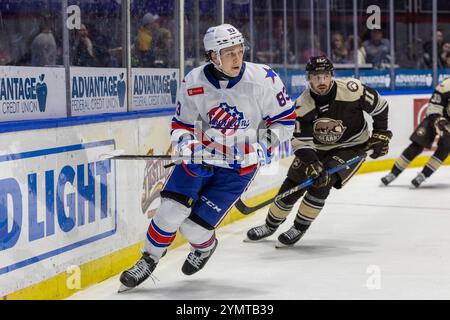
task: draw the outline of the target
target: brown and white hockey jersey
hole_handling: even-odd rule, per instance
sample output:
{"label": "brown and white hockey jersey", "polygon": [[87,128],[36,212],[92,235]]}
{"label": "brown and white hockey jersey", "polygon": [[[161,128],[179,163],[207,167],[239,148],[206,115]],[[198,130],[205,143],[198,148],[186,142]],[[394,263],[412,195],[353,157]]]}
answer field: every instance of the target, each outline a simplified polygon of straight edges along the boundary
{"label": "brown and white hockey jersey", "polygon": [[428,116],[436,114],[450,120],[450,78],[447,78],[437,85],[430,100],[428,104],[426,115]]}
{"label": "brown and white hockey jersey", "polygon": [[322,96],[318,95],[309,89],[305,90],[296,101],[296,127],[292,141],[294,151],[305,149],[322,150],[326,151],[338,148],[351,147],[365,143],[369,138],[368,125],[364,117],[364,111],[373,118],[373,129],[387,130],[388,124],[388,103],[377,91],[363,84],[359,80],[351,78],[345,79],[335,79],[329,94]]}

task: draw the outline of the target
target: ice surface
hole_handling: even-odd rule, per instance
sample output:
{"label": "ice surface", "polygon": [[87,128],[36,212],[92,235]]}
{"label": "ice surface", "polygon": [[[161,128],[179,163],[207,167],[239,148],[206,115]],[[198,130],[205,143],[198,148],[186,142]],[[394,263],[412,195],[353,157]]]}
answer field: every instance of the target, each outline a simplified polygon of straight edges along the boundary
{"label": "ice surface", "polygon": [[380,179],[386,172],[357,175],[341,190],[333,190],[322,212],[299,243],[290,248],[275,249],[276,236],[290,227],[298,204],[288,219],[272,237],[257,243],[244,243],[245,234],[250,227],[263,223],[268,208],[261,209],[255,214],[218,230],[219,245],[203,271],[189,277],[182,274],[181,267],[189,251],[187,244],[170,252],[161,261],[153,274],[160,280],[155,283],[150,279],[134,290],[118,294],[119,283],[118,275],[75,294],[70,299],[216,299],[231,300],[248,299],[252,300],[275,299],[450,299],[450,167],[442,167],[418,189],[413,189],[410,183],[419,169],[408,169],[388,187],[380,187]]}

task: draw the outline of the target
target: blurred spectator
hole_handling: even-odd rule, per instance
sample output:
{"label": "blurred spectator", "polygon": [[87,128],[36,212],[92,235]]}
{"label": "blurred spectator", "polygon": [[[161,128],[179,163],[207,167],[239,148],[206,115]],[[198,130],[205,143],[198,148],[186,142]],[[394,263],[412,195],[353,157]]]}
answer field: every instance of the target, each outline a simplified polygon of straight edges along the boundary
{"label": "blurred spectator", "polygon": [[12,60],[9,49],[9,43],[8,38],[5,31],[4,33],[0,27],[0,65],[9,65]]}
{"label": "blurred spectator", "polygon": [[169,29],[161,27],[155,33],[153,48],[154,48],[154,57],[155,59],[152,66],[157,67],[165,67],[165,68],[174,66],[173,55],[172,53],[174,44],[172,34]]}
{"label": "blurred spectator", "polygon": [[383,37],[383,31],[380,29],[373,29],[370,33],[370,39],[363,42],[363,46],[366,52],[366,62],[372,64],[374,69],[380,69],[384,68],[384,64],[390,63],[390,58],[389,54],[390,50],[390,41]]}
{"label": "blurred spectator", "polygon": [[[358,64],[361,65],[366,64],[366,54],[367,56],[365,49],[362,45],[362,42],[359,36],[357,40],[358,49],[357,54]],[[347,62],[352,63],[354,63],[354,36],[350,35],[347,40],[348,56]]]}
{"label": "blurred spectator", "polygon": [[[432,63],[433,57],[432,59],[433,55],[432,50],[433,52],[432,40],[431,40],[424,43],[423,48],[424,53],[423,54],[423,61],[426,68],[432,68],[433,62]],[[442,53],[442,48],[444,41],[444,35],[442,30],[438,29],[437,30],[436,32],[438,57],[441,57]],[[438,59],[437,64],[438,62],[438,67],[442,67],[442,59]]]}
{"label": "blurred spectator", "polygon": [[446,68],[448,67],[447,62],[448,55],[450,54],[450,43],[448,42],[444,42],[441,49],[442,51],[440,55],[440,60],[441,66]]}
{"label": "blurred spectator", "polygon": [[447,54],[444,61],[443,62],[443,68],[450,68],[450,52],[448,53]]}
{"label": "blurred spectator", "polygon": [[77,66],[85,66],[94,67],[99,66],[99,61],[97,57],[97,51],[94,43],[89,36],[89,32],[85,24],[81,24],[80,28],[77,32],[77,39],[76,39],[72,56],[72,65]]}
{"label": "blurred spectator", "polygon": [[0,65],[8,65],[11,61],[12,60],[10,56],[6,50],[4,50],[0,49]]}
{"label": "blurred spectator", "polygon": [[345,45],[344,39],[343,35],[337,32],[332,34],[332,38],[331,39],[332,43],[331,56],[331,60],[335,63],[346,63],[348,60],[348,51]]}
{"label": "blurred spectator", "polygon": [[[317,35],[314,35],[313,39],[314,43],[314,47],[313,48],[309,47],[307,47],[303,50],[302,55],[302,63],[306,63],[309,59],[310,57],[315,56],[326,55],[321,49],[321,44],[319,39]],[[307,40],[307,45],[310,45],[310,37],[308,41]]]}
{"label": "blurred spectator", "polygon": [[144,67],[154,66],[155,56],[154,43],[153,43],[156,37],[157,30],[159,29],[158,22],[159,18],[158,14],[146,13],[143,17],[135,42],[134,51],[137,61],[137,66]]}
{"label": "blurred spectator", "polygon": [[33,40],[31,44],[31,65],[36,66],[40,66],[55,65],[56,63],[57,48],[54,36],[51,29],[51,22],[48,18],[44,18],[40,26],[40,32]]}
{"label": "blurred spectator", "polygon": [[93,26],[90,29],[90,38],[92,39],[94,50],[96,54],[97,66],[102,67],[106,67],[111,66],[111,52],[118,48],[110,49],[111,43],[111,35],[106,36],[100,32]]}

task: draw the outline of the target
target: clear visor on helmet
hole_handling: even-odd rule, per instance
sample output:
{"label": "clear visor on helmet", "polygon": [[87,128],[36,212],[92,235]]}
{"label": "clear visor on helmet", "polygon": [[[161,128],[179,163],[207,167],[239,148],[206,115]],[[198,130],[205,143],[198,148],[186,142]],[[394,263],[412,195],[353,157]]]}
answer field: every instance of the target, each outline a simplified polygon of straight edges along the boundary
{"label": "clear visor on helmet", "polygon": [[220,57],[224,58],[233,56],[236,51],[241,51],[242,56],[245,52],[246,51],[250,49],[250,48],[249,44],[247,40],[244,40],[244,43],[239,44],[224,48],[220,50]]}
{"label": "clear visor on helmet", "polygon": [[223,59],[231,59],[237,56],[239,57],[243,57],[245,50],[244,45],[242,44],[238,45],[236,45],[231,47],[225,48],[220,51],[220,58]]}
{"label": "clear visor on helmet", "polygon": [[318,81],[316,82],[331,80],[333,75],[331,71],[324,70],[322,71],[317,71],[309,72],[308,75],[308,80],[313,81]]}

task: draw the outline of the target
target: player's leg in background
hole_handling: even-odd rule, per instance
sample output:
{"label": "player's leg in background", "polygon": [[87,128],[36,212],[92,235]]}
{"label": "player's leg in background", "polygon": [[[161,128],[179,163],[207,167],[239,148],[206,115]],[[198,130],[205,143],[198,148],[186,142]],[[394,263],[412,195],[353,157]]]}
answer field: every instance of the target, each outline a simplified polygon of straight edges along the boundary
{"label": "player's leg in background", "polygon": [[[277,229],[287,218],[296,202],[302,197],[306,190],[305,189],[301,189],[281,199],[273,201],[270,206],[265,220],[265,224],[251,228],[247,233],[248,240],[255,241],[268,237],[274,233]],[[295,158],[288,171],[287,177],[282,184],[277,194],[277,196],[297,186],[306,179],[300,158]]]}
{"label": "player's leg in background", "polygon": [[423,169],[411,182],[415,187],[418,187],[440,167],[445,160],[449,154],[450,150],[450,133],[446,132],[440,137],[438,142],[438,146],[434,154],[430,158],[426,164]]}
{"label": "player's leg in background", "polygon": [[418,155],[422,152],[425,147],[429,148],[432,144],[436,135],[436,131],[434,127],[433,122],[429,118],[425,118],[417,127],[411,135],[410,139],[412,142],[403,152],[402,154],[396,161],[390,172],[384,177],[381,180],[384,185],[388,185],[398,177]]}
{"label": "player's leg in background", "polygon": [[[288,230],[279,235],[278,240],[279,242],[277,246],[286,246],[293,245],[301,239],[312,223],[320,213],[323,208],[332,187],[339,189],[343,187],[358,170],[366,159],[362,158],[361,160],[331,175],[329,183],[325,186],[318,188],[313,185],[308,188],[306,193],[301,202],[292,227]],[[334,168],[348,161],[356,156],[364,155],[363,147],[355,147],[346,149],[334,150],[319,156],[327,169]]]}
{"label": "player's leg in background", "polygon": [[300,240],[312,223],[318,216],[325,204],[325,201],[330,192],[332,185],[337,179],[335,173],[331,177],[330,184],[324,187],[318,188],[312,186],[308,188],[306,193],[301,202],[296,214],[293,225],[285,232],[281,233],[278,237],[279,244],[276,247],[293,245]]}
{"label": "player's leg in background", "polygon": [[412,161],[422,152],[424,148],[415,142],[412,142],[403,152],[399,158],[397,159],[389,173],[381,179],[381,180],[384,185],[388,185],[393,181],[407,168],[411,161]]}

